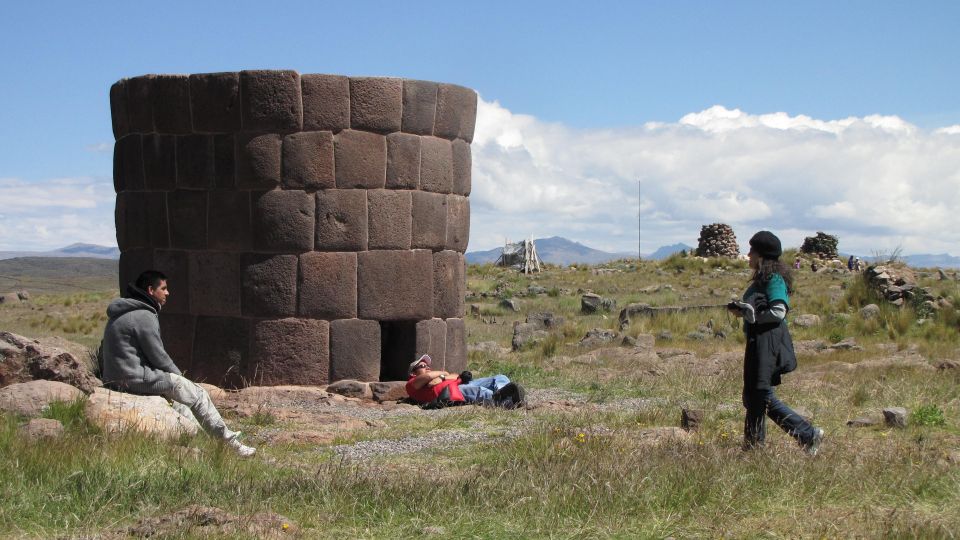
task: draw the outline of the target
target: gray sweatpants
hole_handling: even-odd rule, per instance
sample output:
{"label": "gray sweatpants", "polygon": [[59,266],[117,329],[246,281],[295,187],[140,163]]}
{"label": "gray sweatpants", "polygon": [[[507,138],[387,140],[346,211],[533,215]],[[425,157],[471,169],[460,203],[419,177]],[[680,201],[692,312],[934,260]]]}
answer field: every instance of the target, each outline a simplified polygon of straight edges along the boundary
{"label": "gray sweatpants", "polygon": [[166,398],[172,400],[174,409],[183,415],[189,418],[191,413],[209,435],[224,440],[228,440],[236,436],[236,432],[229,430],[206,390],[188,379],[179,375],[169,373],[173,389],[161,395]]}

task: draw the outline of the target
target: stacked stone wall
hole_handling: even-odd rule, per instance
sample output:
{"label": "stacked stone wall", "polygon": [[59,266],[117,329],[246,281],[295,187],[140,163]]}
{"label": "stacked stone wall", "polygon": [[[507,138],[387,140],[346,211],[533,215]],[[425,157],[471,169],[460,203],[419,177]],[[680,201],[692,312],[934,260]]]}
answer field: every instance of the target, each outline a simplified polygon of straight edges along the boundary
{"label": "stacked stone wall", "polygon": [[464,327],[465,253],[469,233],[472,142],[477,104],[476,92],[456,85],[392,78],[301,75],[294,71],[243,71],[192,75],[149,75],[121,80],[109,90],[115,143],[114,175],[121,290],[144,269],[155,268],[167,274],[172,293],[160,316],[163,340],[177,364],[193,378],[224,386],[252,384],[322,384],[342,378],[375,380],[401,377],[414,352],[430,352],[437,366],[454,372],[465,368],[466,352]]}

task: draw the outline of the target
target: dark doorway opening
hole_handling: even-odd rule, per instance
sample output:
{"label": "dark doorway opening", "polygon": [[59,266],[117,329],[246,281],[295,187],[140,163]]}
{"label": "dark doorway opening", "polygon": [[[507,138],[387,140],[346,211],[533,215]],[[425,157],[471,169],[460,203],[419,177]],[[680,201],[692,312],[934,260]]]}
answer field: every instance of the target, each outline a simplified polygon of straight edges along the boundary
{"label": "dark doorway opening", "polygon": [[389,381],[406,380],[408,376],[407,369],[410,363],[415,360],[416,348],[416,321],[381,321],[381,352],[380,381]]}

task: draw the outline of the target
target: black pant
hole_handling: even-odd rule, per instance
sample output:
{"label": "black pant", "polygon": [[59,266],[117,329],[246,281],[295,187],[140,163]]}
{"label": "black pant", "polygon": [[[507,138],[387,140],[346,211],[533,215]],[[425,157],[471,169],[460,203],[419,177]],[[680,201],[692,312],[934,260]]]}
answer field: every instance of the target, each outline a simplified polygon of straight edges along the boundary
{"label": "black pant", "polygon": [[748,446],[762,445],[765,439],[765,416],[769,416],[778,426],[802,444],[809,444],[813,439],[815,430],[812,425],[776,397],[772,389],[743,389],[743,403],[746,410],[744,429],[744,441]]}

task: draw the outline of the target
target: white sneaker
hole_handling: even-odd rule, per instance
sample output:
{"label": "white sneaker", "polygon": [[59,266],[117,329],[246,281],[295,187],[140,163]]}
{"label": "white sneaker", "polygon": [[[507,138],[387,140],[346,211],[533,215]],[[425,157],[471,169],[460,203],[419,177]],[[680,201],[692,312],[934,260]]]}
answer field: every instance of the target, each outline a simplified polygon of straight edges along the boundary
{"label": "white sneaker", "polygon": [[820,428],[815,428],[814,434],[812,440],[804,445],[804,450],[808,455],[812,456],[816,456],[825,435],[824,429]]}
{"label": "white sneaker", "polygon": [[225,442],[232,449],[241,457],[248,457],[253,456],[256,452],[256,448],[245,445],[239,440],[240,434],[239,432]]}

